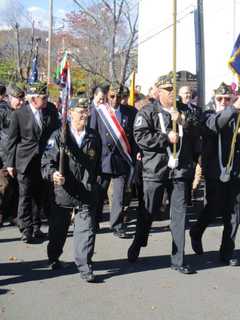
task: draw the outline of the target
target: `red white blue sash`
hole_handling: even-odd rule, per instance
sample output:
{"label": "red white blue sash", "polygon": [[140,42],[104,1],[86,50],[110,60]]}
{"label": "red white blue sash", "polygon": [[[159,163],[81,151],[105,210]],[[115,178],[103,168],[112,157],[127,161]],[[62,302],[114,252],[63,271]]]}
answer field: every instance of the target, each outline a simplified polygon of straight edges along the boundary
{"label": "red white blue sash", "polygon": [[122,157],[126,160],[130,167],[132,167],[133,166],[132,161],[131,154],[130,156],[131,150],[131,148],[127,137],[125,132],[115,115],[116,114],[109,111],[110,106],[102,104],[95,108],[96,109],[101,119],[116,145],[116,146],[120,153]]}

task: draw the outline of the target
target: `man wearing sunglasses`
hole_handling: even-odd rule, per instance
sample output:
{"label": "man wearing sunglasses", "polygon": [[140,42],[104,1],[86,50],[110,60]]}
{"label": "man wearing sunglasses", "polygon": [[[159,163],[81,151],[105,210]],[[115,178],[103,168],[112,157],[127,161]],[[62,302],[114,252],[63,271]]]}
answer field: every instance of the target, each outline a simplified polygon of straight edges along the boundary
{"label": "man wearing sunglasses", "polygon": [[[143,178],[144,198],[145,208],[138,216],[137,221],[135,238],[128,251],[128,259],[131,263],[136,261],[140,252],[141,247],[147,246],[148,237],[150,229],[154,216],[159,210],[162,200],[164,191],[167,187],[171,196],[170,203],[172,243],[171,268],[184,274],[189,274],[194,272],[192,268],[186,264],[184,255],[185,237],[185,223],[188,189],[192,179],[194,171],[194,164],[195,156],[193,152],[196,141],[191,134],[194,126],[192,113],[181,109],[175,110],[173,107],[174,98],[173,89],[173,82],[172,72],[170,74],[160,77],[157,83],[159,97],[157,103],[153,103],[144,107],[137,114],[134,126],[134,136],[137,143],[143,154],[142,160],[143,164]],[[172,148],[175,143],[177,147],[178,164],[174,165],[169,162],[172,155]],[[176,121],[178,129],[177,132],[172,129],[172,120]],[[181,135],[181,128],[183,132]]]}
{"label": "man wearing sunglasses", "polygon": [[[133,124],[136,113],[136,110],[132,107],[120,104],[123,96],[122,87],[115,83],[110,86],[107,96],[107,104],[102,105],[98,108],[93,108],[91,111],[90,127],[98,132],[101,139],[102,147],[101,172],[102,171],[100,184],[101,188],[99,206],[98,204],[97,216],[102,215],[104,201],[111,179],[112,181],[112,197],[110,217],[110,226],[114,236],[121,238],[126,238],[126,227],[123,218],[124,194],[131,169],[124,154],[118,144],[120,141],[116,135],[116,131],[125,139],[131,150],[129,155],[134,163],[134,159],[136,158],[136,145],[133,138]],[[106,121],[111,118],[109,125],[106,126]],[[106,115],[106,118],[102,117],[103,113]],[[111,128],[111,123],[115,124]]]}
{"label": "man wearing sunglasses", "polygon": [[[200,213],[197,221],[191,228],[190,233],[193,251],[199,255],[203,254],[202,237],[207,226],[214,221],[217,216],[221,216],[223,220],[224,228],[220,250],[220,259],[221,263],[232,266],[239,266],[239,260],[234,256],[235,239],[239,222],[240,182],[239,178],[240,174],[240,145],[239,134],[237,134],[235,147],[232,149],[233,138],[234,132],[238,133],[237,120],[239,113],[240,99],[234,102],[234,97],[231,87],[222,82],[214,92],[213,102],[212,106],[208,105],[204,113],[202,164],[206,185],[206,196],[207,204]],[[231,149],[233,153],[232,161],[229,163]]]}

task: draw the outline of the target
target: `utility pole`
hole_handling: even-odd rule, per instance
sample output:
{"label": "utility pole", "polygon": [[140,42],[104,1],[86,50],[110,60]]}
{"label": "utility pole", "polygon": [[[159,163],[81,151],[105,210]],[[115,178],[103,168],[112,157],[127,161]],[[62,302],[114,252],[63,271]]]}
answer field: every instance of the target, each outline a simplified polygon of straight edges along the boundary
{"label": "utility pole", "polygon": [[204,27],[203,10],[204,12],[203,5],[203,0],[198,0],[197,3],[197,8],[194,13],[195,23],[195,27],[196,49],[196,60],[197,82],[197,86],[198,102],[198,106],[202,107],[206,104],[205,97],[205,56],[204,35]]}
{"label": "utility pole", "polygon": [[51,65],[52,60],[51,58],[52,46],[52,40],[53,22],[53,0],[49,0],[49,22],[48,39],[48,66],[47,81],[49,85],[51,82],[51,69],[52,63]]}

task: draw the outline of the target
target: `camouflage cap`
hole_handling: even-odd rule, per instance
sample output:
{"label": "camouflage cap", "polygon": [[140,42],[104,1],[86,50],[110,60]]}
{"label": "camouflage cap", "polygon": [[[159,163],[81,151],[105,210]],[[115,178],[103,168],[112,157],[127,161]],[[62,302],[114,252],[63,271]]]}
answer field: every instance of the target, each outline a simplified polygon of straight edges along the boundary
{"label": "camouflage cap", "polygon": [[46,92],[48,91],[47,84],[46,82],[35,82],[37,83],[30,84],[27,89],[27,95],[38,96],[47,96],[48,93]]}
{"label": "camouflage cap", "polygon": [[119,96],[121,96],[122,95],[123,87],[117,83],[115,81],[114,83],[110,83],[112,84],[110,85],[108,93],[111,95],[111,94],[115,94]]}
{"label": "camouflage cap", "polygon": [[222,82],[218,88],[214,90],[214,94],[217,95],[231,95],[233,94],[231,86],[226,84],[227,83]]}
{"label": "camouflage cap", "polygon": [[7,94],[10,96],[17,98],[24,98],[25,94],[24,90],[15,84],[10,84],[7,88]]}
{"label": "camouflage cap", "polygon": [[83,108],[85,109],[89,107],[89,99],[86,97],[74,97],[76,98],[72,98],[69,102],[69,107],[70,109],[79,108]]}
{"label": "camouflage cap", "polygon": [[[172,71],[168,73],[168,74],[160,76],[155,83],[155,86],[158,87],[162,88],[171,87],[173,86],[173,73]],[[178,73],[179,75],[178,71],[176,74],[176,78],[178,78]]]}

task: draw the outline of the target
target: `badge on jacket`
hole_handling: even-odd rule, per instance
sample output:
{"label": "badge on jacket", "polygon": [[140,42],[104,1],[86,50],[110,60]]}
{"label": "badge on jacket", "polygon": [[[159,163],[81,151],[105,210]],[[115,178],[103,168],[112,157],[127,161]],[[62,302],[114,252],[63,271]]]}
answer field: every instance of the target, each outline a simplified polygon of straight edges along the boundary
{"label": "badge on jacket", "polygon": [[49,139],[46,147],[46,150],[50,150],[54,147],[55,141],[54,139]]}
{"label": "badge on jacket", "polygon": [[135,127],[141,126],[142,124],[143,117],[142,116],[138,116],[135,122]]}

